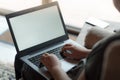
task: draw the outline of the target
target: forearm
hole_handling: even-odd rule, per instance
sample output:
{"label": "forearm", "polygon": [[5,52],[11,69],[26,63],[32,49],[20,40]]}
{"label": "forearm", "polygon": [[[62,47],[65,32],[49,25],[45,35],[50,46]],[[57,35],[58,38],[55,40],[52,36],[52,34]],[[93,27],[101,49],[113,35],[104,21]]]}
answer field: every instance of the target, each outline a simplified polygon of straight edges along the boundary
{"label": "forearm", "polygon": [[78,55],[81,56],[82,58],[86,58],[89,54],[91,51],[91,49],[85,49],[80,51],[82,52]]}
{"label": "forearm", "polygon": [[86,49],[85,52],[87,55],[91,52],[91,49]]}
{"label": "forearm", "polygon": [[85,70],[83,70],[77,80],[86,80],[85,75]]}
{"label": "forearm", "polygon": [[50,72],[55,80],[71,80],[66,73],[67,72],[63,72],[65,71],[61,68],[55,68],[57,69],[53,68],[55,69],[50,71]]}

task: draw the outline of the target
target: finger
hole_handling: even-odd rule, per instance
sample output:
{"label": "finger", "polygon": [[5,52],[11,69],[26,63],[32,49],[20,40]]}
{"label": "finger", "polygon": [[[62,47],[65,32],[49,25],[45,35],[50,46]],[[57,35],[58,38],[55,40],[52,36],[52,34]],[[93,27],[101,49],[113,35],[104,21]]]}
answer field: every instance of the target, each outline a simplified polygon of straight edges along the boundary
{"label": "finger", "polygon": [[63,48],[68,47],[73,45],[71,44],[66,44],[63,46]]}
{"label": "finger", "polygon": [[40,61],[40,65],[41,63],[45,65],[45,62],[43,57],[41,57]]}
{"label": "finger", "polygon": [[69,58],[72,58],[72,54],[66,53],[67,52],[63,53],[63,55]]}
{"label": "finger", "polygon": [[48,55],[50,56],[56,56],[56,55],[52,53],[50,54]]}
{"label": "finger", "polygon": [[71,46],[66,46],[68,47],[63,47],[65,48],[61,49],[61,53],[66,53],[64,52],[68,53],[72,51],[73,51],[73,47]]}
{"label": "finger", "polygon": [[43,54],[44,57],[47,57],[51,54],[48,53]]}
{"label": "finger", "polygon": [[46,57],[43,55],[42,55],[40,59],[40,62],[44,62]]}
{"label": "finger", "polygon": [[[63,53],[69,54],[69,53],[67,53],[67,51],[71,51],[72,50],[72,46],[68,46],[63,48],[60,53],[63,58],[66,58],[68,56],[63,54]],[[68,55],[69,56],[69,55]]]}
{"label": "finger", "polygon": [[62,49],[61,51],[63,52],[67,50],[72,50],[74,48],[71,46],[67,46],[63,48]]}
{"label": "finger", "polygon": [[42,62],[46,61],[45,60],[49,55],[50,54],[46,53],[44,54],[40,57],[40,61]]}
{"label": "finger", "polygon": [[66,44],[63,46],[72,46],[72,44]]}
{"label": "finger", "polygon": [[51,59],[52,60],[56,59],[54,60],[59,60],[57,56],[54,54],[50,54],[49,58],[48,56],[49,60]]}

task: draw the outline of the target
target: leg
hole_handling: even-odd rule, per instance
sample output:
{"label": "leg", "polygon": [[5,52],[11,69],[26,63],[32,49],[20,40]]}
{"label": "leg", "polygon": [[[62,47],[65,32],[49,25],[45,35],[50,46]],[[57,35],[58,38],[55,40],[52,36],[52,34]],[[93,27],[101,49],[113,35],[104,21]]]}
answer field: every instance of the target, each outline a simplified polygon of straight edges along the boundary
{"label": "leg", "polygon": [[47,80],[39,74],[26,64],[23,64],[22,75],[23,79],[26,80]]}
{"label": "leg", "polygon": [[21,78],[21,72],[23,64],[23,63],[20,59],[21,55],[20,54],[16,54],[15,59],[14,65],[15,69],[15,73],[16,79],[17,80],[20,78]]}
{"label": "leg", "polygon": [[44,78],[39,74],[31,68],[26,64],[21,61],[20,58],[22,55],[20,54],[16,54],[15,59],[14,65],[15,69],[15,72],[16,80],[19,80],[22,76],[23,80],[45,80],[45,78]]}

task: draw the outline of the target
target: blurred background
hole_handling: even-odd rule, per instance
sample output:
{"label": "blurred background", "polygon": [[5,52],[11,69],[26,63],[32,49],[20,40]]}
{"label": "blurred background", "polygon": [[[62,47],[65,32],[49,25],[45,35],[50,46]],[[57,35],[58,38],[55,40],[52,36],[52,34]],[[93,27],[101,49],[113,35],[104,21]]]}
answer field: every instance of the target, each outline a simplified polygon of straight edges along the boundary
{"label": "blurred background", "polygon": [[[105,20],[116,22],[119,22],[120,18],[120,14],[119,13],[115,8],[113,4],[112,0],[48,0],[49,1],[58,1],[64,18],[65,23],[80,28],[82,27],[86,19],[90,17],[95,17],[100,19]],[[6,13],[8,12],[6,11],[13,12],[25,9],[32,7],[37,6],[42,4],[42,0],[0,0],[0,12],[1,14]],[[43,0],[46,1],[47,1],[47,0]]]}

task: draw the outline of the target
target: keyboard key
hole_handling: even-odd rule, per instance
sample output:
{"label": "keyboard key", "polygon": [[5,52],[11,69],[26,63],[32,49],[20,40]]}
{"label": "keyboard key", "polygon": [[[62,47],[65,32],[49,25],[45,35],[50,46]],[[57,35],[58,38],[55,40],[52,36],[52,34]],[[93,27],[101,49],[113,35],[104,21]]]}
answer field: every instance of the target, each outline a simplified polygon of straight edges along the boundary
{"label": "keyboard key", "polygon": [[[35,56],[29,59],[29,61],[36,65],[36,66],[40,68],[44,66],[41,62],[40,64],[40,58],[41,54],[36,56]],[[51,50],[50,50],[44,53],[50,53],[51,54],[52,53],[56,55],[59,59],[60,59],[64,58],[60,55],[61,48],[64,46],[61,46],[56,48]]]}

